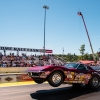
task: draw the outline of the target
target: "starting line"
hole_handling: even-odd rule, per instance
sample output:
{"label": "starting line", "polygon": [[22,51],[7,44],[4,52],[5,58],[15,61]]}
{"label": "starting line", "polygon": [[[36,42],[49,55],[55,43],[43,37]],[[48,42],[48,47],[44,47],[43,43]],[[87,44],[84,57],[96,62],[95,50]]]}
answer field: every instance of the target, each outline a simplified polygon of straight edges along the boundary
{"label": "starting line", "polygon": [[[33,81],[28,81],[26,82],[18,82],[6,83],[2,83],[1,82],[0,87],[5,87],[16,86],[29,85],[31,85],[38,84]],[[46,81],[45,83],[47,83]]]}

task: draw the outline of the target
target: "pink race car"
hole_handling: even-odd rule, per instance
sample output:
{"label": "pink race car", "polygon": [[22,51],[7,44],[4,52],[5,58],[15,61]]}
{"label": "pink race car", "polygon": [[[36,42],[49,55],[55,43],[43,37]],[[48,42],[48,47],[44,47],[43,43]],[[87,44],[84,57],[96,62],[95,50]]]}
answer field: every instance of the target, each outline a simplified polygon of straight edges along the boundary
{"label": "pink race car", "polygon": [[68,84],[72,84],[74,86],[78,86],[82,84],[84,84],[89,87],[93,89],[95,89],[99,87],[100,81],[100,71],[96,70],[95,70],[91,67],[84,64],[78,63],[69,63],[64,66],[38,66],[31,68],[30,69],[29,67],[28,74],[36,83],[41,84],[46,81],[48,81],[49,84],[54,87],[57,87],[64,83]]}

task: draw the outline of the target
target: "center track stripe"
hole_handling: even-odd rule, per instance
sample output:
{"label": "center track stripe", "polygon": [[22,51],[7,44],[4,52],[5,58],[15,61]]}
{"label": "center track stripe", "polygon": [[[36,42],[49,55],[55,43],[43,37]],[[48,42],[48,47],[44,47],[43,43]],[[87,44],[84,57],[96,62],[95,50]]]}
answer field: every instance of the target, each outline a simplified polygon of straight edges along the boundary
{"label": "center track stripe", "polygon": [[[6,83],[0,83],[0,87],[6,87],[15,86],[28,85],[38,84],[33,81],[28,81],[26,82],[18,82]],[[43,82],[46,83],[48,82]]]}

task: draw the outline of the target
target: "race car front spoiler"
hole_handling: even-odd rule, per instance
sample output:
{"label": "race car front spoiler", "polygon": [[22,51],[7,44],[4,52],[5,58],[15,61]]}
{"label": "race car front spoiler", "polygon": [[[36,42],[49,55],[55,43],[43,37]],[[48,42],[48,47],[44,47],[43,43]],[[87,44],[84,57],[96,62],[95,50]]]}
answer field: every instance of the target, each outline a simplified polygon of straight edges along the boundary
{"label": "race car front spoiler", "polygon": [[28,75],[33,78],[46,78],[47,76],[44,71],[31,71],[33,72],[28,72]]}

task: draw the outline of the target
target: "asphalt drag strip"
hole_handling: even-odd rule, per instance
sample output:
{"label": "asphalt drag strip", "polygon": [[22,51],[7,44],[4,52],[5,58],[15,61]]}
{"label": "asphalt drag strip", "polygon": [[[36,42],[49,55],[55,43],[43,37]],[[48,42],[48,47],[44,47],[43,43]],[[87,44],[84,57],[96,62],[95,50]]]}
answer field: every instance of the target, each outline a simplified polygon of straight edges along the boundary
{"label": "asphalt drag strip", "polygon": [[18,86],[4,87],[0,87],[0,100],[100,100],[100,88],[96,90],[92,90],[87,88],[84,86],[76,88],[74,88],[70,85],[64,84],[58,87],[52,87],[47,83],[43,83],[45,84],[38,84],[30,85]]}
{"label": "asphalt drag strip", "polygon": [[83,87],[74,88],[71,86],[67,87],[59,88],[55,89],[45,90],[39,90],[35,92],[37,93],[34,93],[30,94],[33,99],[34,100],[100,100],[100,88],[96,90],[92,90],[87,88],[83,86]]}

